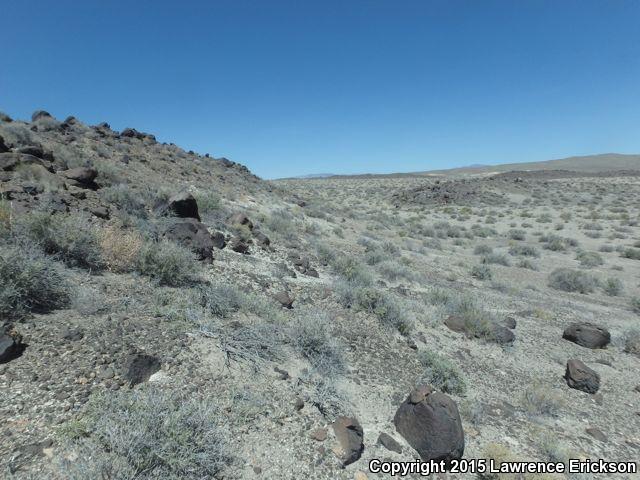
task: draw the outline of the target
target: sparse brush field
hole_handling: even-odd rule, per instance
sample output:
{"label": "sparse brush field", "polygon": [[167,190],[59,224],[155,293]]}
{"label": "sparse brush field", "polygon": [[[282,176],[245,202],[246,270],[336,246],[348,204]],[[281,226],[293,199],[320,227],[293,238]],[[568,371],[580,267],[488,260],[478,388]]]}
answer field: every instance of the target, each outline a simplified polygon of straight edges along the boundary
{"label": "sparse brush field", "polygon": [[[460,409],[467,458],[561,459],[575,456],[619,462],[638,459],[640,449],[640,176],[628,173],[514,172],[488,177],[419,176],[262,181],[234,162],[188,152],[137,131],[115,132],[105,125],[92,127],[72,118],[62,121],[41,115],[32,122],[0,120],[0,135],[8,152],[0,154],[0,312],[3,338],[0,368],[0,477],[5,478],[90,479],[316,478],[325,479],[383,478],[367,471],[370,458],[413,459],[418,455],[394,426],[394,414],[415,386],[426,383],[449,396]],[[364,451],[344,468],[332,422],[342,416],[354,417],[362,427]],[[565,329],[575,322],[593,323],[609,332],[611,341],[603,348],[589,348],[562,337]],[[579,359],[600,377],[597,394],[571,388],[563,377],[569,359]],[[402,454],[377,441],[381,433],[391,435],[401,446]]]}

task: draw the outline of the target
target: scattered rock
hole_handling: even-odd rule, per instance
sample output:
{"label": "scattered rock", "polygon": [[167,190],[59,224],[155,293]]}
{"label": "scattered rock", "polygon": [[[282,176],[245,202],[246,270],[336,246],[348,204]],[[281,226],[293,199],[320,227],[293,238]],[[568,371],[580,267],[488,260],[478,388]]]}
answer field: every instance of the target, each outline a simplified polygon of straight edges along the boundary
{"label": "scattered rock", "polygon": [[132,354],[127,357],[124,364],[124,369],[123,378],[132,386],[142,383],[148,380],[152,374],[161,369],[161,362],[157,357],[145,354]]}
{"label": "scattered rock", "polygon": [[402,452],[402,448],[400,444],[391,436],[385,432],[381,432],[377,440],[377,444],[384,446],[388,450],[401,454]]}
{"label": "scattered rock", "polygon": [[504,345],[502,344],[512,343],[515,339],[515,335],[512,330],[505,326],[499,325],[495,325],[492,333],[494,341],[499,344]]}
{"label": "scattered rock", "polygon": [[[205,225],[193,218],[186,218],[170,225],[164,232],[164,236],[188,248],[198,255],[200,260],[209,260],[213,259],[213,250],[220,244],[219,239],[211,235]],[[224,238],[222,244],[224,247]]]}
{"label": "scattered rock", "polygon": [[610,333],[604,328],[591,323],[584,322],[580,323],[573,323],[566,328],[563,333],[563,338],[584,347],[592,349],[605,348],[610,342]]}
{"label": "scattered rock", "polygon": [[570,359],[567,363],[565,378],[569,387],[593,394],[598,391],[600,384],[600,378],[597,372],[588,367],[581,361],[577,359]]}
{"label": "scattered rock", "polygon": [[237,238],[232,241],[230,248],[234,251],[238,253],[244,254],[248,254],[249,252],[249,247],[248,243],[241,239]]}
{"label": "scattered rock", "polygon": [[517,324],[516,319],[512,317],[508,316],[510,317],[506,317],[503,323],[504,326],[512,330],[516,328]]}
{"label": "scattered rock", "polygon": [[359,459],[364,449],[363,438],[363,430],[357,419],[349,417],[341,416],[336,419],[332,425],[333,430],[340,446],[340,456],[343,466],[351,464]]}
{"label": "scattered rock", "polygon": [[275,372],[279,374],[281,380],[287,380],[291,378],[289,372],[276,366],[275,365],[274,370]]}
{"label": "scattered rock", "polygon": [[270,243],[271,243],[269,238],[263,233],[259,231],[254,231],[253,235],[257,245],[258,245],[264,248],[269,247]]}
{"label": "scattered rock", "polygon": [[110,213],[108,208],[103,206],[96,206],[90,208],[90,212],[95,216],[102,219],[109,219],[110,217]]}
{"label": "scattered rock", "polygon": [[327,429],[325,428],[317,428],[311,432],[310,437],[315,440],[321,442],[325,441],[327,437],[328,433]]}
{"label": "scattered rock", "polygon": [[61,331],[61,336],[64,340],[71,341],[76,341],[81,340],[84,338],[84,334],[80,329],[68,327]]}
{"label": "scattered rock", "polygon": [[587,433],[591,436],[597,440],[601,442],[606,442],[607,438],[605,434],[600,430],[597,428],[591,427],[586,429],[586,433]]}
{"label": "scattered rock", "polygon": [[0,137],[0,153],[10,152],[9,151],[9,147],[5,144],[4,139],[1,135]]}
{"label": "scattered rock", "polygon": [[3,122],[9,123],[13,121],[13,119],[8,115],[2,112],[0,112],[0,121]]}
{"label": "scattered rock", "polygon": [[464,452],[465,441],[460,417],[456,403],[447,395],[433,390],[430,386],[424,385],[413,390],[404,402],[399,407],[394,417],[394,423],[398,432],[420,455],[423,461],[448,461],[461,458]]}
{"label": "scattered rock", "polygon": [[294,300],[289,294],[288,292],[284,291],[280,291],[274,295],[274,299],[279,302],[282,306],[289,309],[293,308],[293,304]]}
{"label": "scattered rock", "polygon": [[305,404],[304,400],[302,398],[298,397],[297,396],[294,402],[294,409],[297,411],[299,411],[303,409]]}

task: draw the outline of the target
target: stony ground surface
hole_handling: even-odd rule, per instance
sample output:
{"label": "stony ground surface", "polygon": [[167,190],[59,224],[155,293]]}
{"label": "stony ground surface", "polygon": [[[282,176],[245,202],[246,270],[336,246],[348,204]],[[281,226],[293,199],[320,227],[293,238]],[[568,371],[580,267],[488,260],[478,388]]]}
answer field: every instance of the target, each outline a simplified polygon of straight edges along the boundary
{"label": "stony ground surface", "polygon": [[[61,466],[64,459],[75,462],[74,452],[92,432],[70,433],[86,416],[93,397],[127,395],[157,389],[215,403],[228,454],[219,478],[384,478],[368,471],[369,459],[413,460],[418,454],[396,430],[393,416],[414,386],[428,382],[443,391],[446,381],[464,383],[464,388],[450,387],[448,394],[458,406],[465,436],[465,457],[560,461],[573,457],[637,462],[640,452],[640,340],[636,334],[640,321],[640,177],[631,172],[584,175],[577,173],[513,173],[475,178],[419,177],[261,181],[239,165],[159,143],[151,136],[43,116],[32,122],[0,121],[0,135],[10,153],[34,144],[42,149],[38,162],[21,156],[22,167],[4,166],[0,177],[7,229],[1,248],[7,251],[19,238],[20,217],[35,211],[79,218],[97,232],[117,229],[116,242],[135,232],[151,242],[162,236],[167,220],[160,207],[174,193],[190,192],[197,201],[202,224],[224,236],[226,247],[213,249],[212,260],[198,263],[196,279],[178,286],[164,283],[140,270],[103,267],[99,271],[57,260],[72,289],[68,305],[46,312],[4,313],[3,324],[11,337],[21,341],[21,353],[0,364],[0,469],[7,478],[84,478]],[[355,418],[362,427],[363,451],[356,461],[344,466],[332,424],[340,415]],[[590,322],[608,329],[612,341],[606,348],[590,349],[563,339],[563,330],[573,322]],[[600,376],[600,388],[594,395],[569,387],[564,377],[568,359],[580,359]],[[490,335],[452,331],[444,322],[464,315],[474,326],[481,317],[492,325],[508,324],[515,337],[500,343]],[[95,186],[69,179],[65,172],[78,167],[96,169]],[[557,268],[578,272],[578,292],[571,281],[551,281]],[[391,435],[401,446],[401,454],[378,443],[380,433]],[[209,287],[221,293],[204,308],[199,295]],[[435,353],[445,367],[427,369],[424,353]],[[566,476],[570,478],[634,478],[623,475]],[[446,478],[476,478],[473,474],[450,475]],[[134,362],[144,373],[136,382]],[[109,478],[136,478],[117,473]]]}

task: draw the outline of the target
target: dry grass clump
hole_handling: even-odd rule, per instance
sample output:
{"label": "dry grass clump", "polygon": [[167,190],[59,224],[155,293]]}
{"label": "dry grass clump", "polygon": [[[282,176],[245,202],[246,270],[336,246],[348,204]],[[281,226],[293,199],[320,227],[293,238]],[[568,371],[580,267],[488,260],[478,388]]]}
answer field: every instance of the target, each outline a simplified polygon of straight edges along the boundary
{"label": "dry grass clump", "polygon": [[143,239],[139,233],[132,231],[127,231],[111,226],[102,229],[99,234],[99,241],[103,259],[107,269],[113,272],[121,273],[131,271],[135,269],[136,259],[144,243]]}

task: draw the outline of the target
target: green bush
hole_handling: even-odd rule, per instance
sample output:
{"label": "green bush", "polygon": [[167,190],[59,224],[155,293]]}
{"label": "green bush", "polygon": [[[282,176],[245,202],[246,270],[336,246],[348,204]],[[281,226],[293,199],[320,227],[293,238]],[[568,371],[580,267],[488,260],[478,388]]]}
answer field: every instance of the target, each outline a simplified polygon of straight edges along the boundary
{"label": "green bush", "polygon": [[623,289],[623,285],[622,281],[616,278],[607,278],[603,285],[603,289],[605,293],[609,296],[618,296],[622,293]]}
{"label": "green bush", "polygon": [[481,263],[486,264],[497,264],[505,266],[510,266],[510,260],[506,255],[497,253],[492,253],[487,255],[486,255],[481,258]]}
{"label": "green bush", "polygon": [[487,255],[492,253],[492,248],[486,245],[482,244],[475,246],[473,254],[478,255]]}
{"label": "green bush", "polygon": [[624,336],[624,351],[631,354],[635,355],[640,356],[640,330],[634,329],[626,332]]}
{"label": "green bush", "polygon": [[598,266],[603,265],[604,262],[601,256],[596,252],[581,251],[577,253],[576,259],[580,262],[583,267],[589,268]]}
{"label": "green bush", "polygon": [[464,395],[466,389],[466,385],[463,376],[456,366],[447,358],[435,352],[425,351],[420,354],[419,360],[425,369],[423,376],[423,380],[430,384],[440,391],[457,395]]}
{"label": "green bush", "polygon": [[569,292],[578,292],[584,294],[593,292],[595,288],[599,283],[597,279],[583,271],[579,271],[566,268],[558,268],[549,275],[548,283],[550,287],[559,290]]}
{"label": "green bush", "polygon": [[635,260],[640,260],[640,249],[638,248],[633,248],[629,247],[622,250],[621,255],[622,257]]}
{"label": "green bush", "polygon": [[114,205],[120,210],[129,214],[142,218],[146,218],[147,216],[146,207],[144,202],[141,198],[141,194],[125,184],[117,184],[100,190],[102,198],[107,202]]}
{"label": "green bush", "polygon": [[508,237],[513,240],[515,240],[522,241],[526,239],[526,232],[522,230],[516,229],[510,229],[508,233]]}
{"label": "green bush", "polygon": [[171,242],[165,241],[158,242],[147,242],[141,247],[136,260],[136,270],[140,273],[150,277],[162,285],[174,286],[175,287],[188,285],[193,282],[196,276],[200,271],[200,266],[193,252],[181,246]]}
{"label": "green bush", "polygon": [[113,392],[93,398],[89,403],[85,416],[63,431],[72,437],[66,440],[68,450],[74,452],[75,460],[62,459],[58,467],[65,478],[72,480],[97,479],[136,479],[147,480],[164,479],[168,480],[218,478],[221,471],[231,460],[227,431],[219,424],[223,415],[212,401],[188,398],[154,389]]}
{"label": "green bush", "polygon": [[471,270],[471,276],[480,280],[488,280],[492,279],[492,272],[490,268],[486,265],[474,265]]}
{"label": "green bush", "polygon": [[20,318],[29,312],[46,312],[69,305],[69,287],[57,264],[51,259],[38,252],[23,246],[22,248],[12,247],[0,249],[0,318]]}
{"label": "green bush", "polygon": [[640,315],[640,297],[633,297],[630,301],[630,305],[633,312]]}
{"label": "green bush", "polygon": [[509,248],[509,254],[513,256],[532,257],[536,258],[540,256],[540,252],[534,246],[524,245],[515,245]]}
{"label": "green bush", "polygon": [[88,218],[82,215],[65,215],[57,214],[53,215],[47,212],[33,211],[20,217],[15,221],[13,231],[18,238],[23,238],[40,247],[45,253],[57,256],[69,266],[76,266],[93,270],[101,270],[105,266],[102,256],[102,252],[97,228],[90,223]]}
{"label": "green bush", "polygon": [[331,318],[327,313],[316,309],[306,309],[298,312],[289,329],[289,339],[294,349],[303,357],[307,359],[315,370],[326,375],[338,373],[343,370],[344,365],[339,345],[331,331]]}

